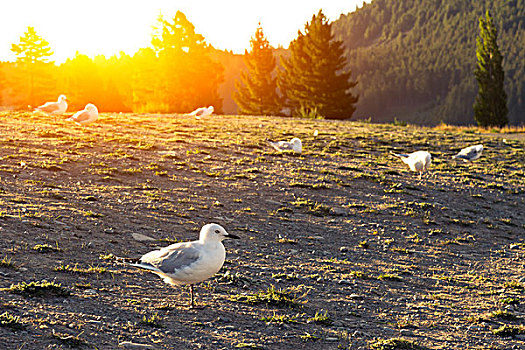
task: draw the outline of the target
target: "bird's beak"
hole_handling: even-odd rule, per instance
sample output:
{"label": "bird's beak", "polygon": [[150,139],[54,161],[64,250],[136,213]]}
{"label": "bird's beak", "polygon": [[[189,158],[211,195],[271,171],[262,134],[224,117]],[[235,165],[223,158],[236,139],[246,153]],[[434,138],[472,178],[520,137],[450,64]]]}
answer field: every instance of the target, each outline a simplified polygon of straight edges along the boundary
{"label": "bird's beak", "polygon": [[224,237],[229,238],[236,239],[240,239],[240,237],[236,235],[229,233]]}

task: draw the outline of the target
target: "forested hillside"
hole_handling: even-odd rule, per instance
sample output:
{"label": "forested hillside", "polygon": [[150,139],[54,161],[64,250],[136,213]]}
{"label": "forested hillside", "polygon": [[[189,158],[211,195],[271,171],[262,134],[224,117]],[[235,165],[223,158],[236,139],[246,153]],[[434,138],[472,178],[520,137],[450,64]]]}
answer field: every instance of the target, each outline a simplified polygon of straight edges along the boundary
{"label": "forested hillside", "polygon": [[441,121],[454,124],[473,124],[473,103],[478,88],[473,72],[476,64],[475,48],[479,31],[478,20],[487,8],[491,13],[498,29],[498,43],[504,58],[505,86],[508,97],[509,119],[512,124],[525,123],[525,0],[488,0],[474,1],[452,0],[375,0],[352,13],[342,16],[332,25],[336,38],[344,41],[347,51],[349,66],[359,83],[355,89],[360,95],[356,117],[371,117],[373,121],[389,121],[395,118],[423,124],[435,124]]}

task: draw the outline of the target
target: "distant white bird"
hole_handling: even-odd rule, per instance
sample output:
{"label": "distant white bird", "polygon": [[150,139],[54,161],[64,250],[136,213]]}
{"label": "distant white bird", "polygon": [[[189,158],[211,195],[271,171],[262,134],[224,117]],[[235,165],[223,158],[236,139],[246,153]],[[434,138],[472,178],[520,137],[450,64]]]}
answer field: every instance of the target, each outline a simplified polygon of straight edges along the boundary
{"label": "distant white bird", "polygon": [[300,139],[295,137],[296,138],[293,138],[289,141],[278,141],[276,142],[272,141],[268,141],[270,145],[276,149],[276,150],[281,152],[286,150],[290,150],[297,153],[301,153],[302,151],[302,143]]}
{"label": "distant white bird", "polygon": [[79,125],[83,125],[91,123],[97,120],[98,116],[98,111],[97,107],[93,104],[90,103],[85,106],[84,110],[78,111],[71,117],[65,120],[69,121],[73,121],[77,123]]}
{"label": "distant white bird", "polygon": [[419,179],[423,178],[422,177],[422,173],[427,170],[430,166],[431,162],[431,154],[426,151],[418,151],[408,154],[397,154],[392,152],[393,155],[400,158],[404,163],[408,165],[411,170],[415,172],[419,172]]}
{"label": "distant white bird", "polygon": [[130,265],[149,270],[163,278],[166,283],[173,285],[190,285],[190,303],[191,307],[195,307],[194,298],[193,284],[201,282],[215,275],[221,268],[225,260],[225,249],[222,243],[223,239],[230,238],[239,239],[237,235],[229,234],[222,226],[212,223],[203,226],[200,232],[199,241],[194,241],[174,244],[148,253],[142,256],[139,263]]}
{"label": "distant white bird", "polygon": [[453,156],[453,159],[461,159],[466,162],[474,160],[480,158],[481,155],[483,150],[483,146],[482,144],[478,144],[478,145],[471,146],[463,149],[457,154]]}
{"label": "distant white bird", "polygon": [[200,118],[209,116],[210,115],[214,112],[214,108],[213,106],[210,106],[206,107],[201,107],[188,114],[191,116],[195,116],[196,119],[200,119]]}
{"label": "distant white bird", "polygon": [[35,110],[40,111],[51,114],[62,114],[66,112],[68,106],[67,101],[67,99],[65,95],[60,95],[57,102],[47,102],[44,104],[40,106],[35,108]]}

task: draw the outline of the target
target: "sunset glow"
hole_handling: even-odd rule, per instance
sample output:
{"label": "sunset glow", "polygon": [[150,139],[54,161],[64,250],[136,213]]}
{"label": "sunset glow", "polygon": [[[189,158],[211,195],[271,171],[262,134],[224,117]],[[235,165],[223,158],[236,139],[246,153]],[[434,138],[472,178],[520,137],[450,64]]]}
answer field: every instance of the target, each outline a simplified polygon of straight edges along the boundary
{"label": "sunset glow", "polygon": [[153,0],[144,2],[114,1],[103,0],[77,1],[53,0],[49,1],[26,0],[4,2],[0,3],[0,61],[14,61],[15,57],[10,50],[12,43],[16,43],[29,26],[33,26],[39,35],[46,39],[55,53],[53,59],[59,63],[75,55],[76,51],[91,57],[101,54],[107,57],[122,51],[132,55],[140,48],[150,46],[152,29],[161,13],[166,19],[172,17],[178,10],[182,11],[195,26],[196,32],[202,34],[208,43],[219,49],[230,50],[236,53],[243,53],[245,48],[249,48],[249,41],[260,21],[271,44],[276,47],[280,45],[286,47],[297,35],[297,30],[302,30],[305,23],[321,8],[330,20],[335,20],[341,15],[354,11],[357,4],[362,5],[363,1],[347,0],[309,1],[278,1],[272,0],[261,2],[227,0],[223,1],[185,0]]}

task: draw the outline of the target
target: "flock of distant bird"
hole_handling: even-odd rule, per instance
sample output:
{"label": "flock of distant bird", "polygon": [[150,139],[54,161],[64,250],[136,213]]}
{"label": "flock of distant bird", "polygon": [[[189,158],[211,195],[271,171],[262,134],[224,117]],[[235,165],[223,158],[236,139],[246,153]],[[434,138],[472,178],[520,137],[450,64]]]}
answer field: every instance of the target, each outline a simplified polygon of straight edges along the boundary
{"label": "flock of distant bird", "polygon": [[[97,120],[98,116],[98,109],[94,104],[88,103],[83,110],[77,112],[72,116],[65,120],[72,121],[79,125],[83,125],[91,123]],[[35,108],[35,110],[47,113],[53,115],[60,115],[66,112],[68,107],[67,99],[65,95],[59,95],[57,102],[47,102],[40,106]]]}
{"label": "flock of distant bird", "polygon": [[[79,125],[83,125],[95,122],[98,118],[98,109],[94,104],[88,103],[83,110],[77,112],[72,116],[65,120],[74,122]],[[62,94],[59,96],[57,101],[53,102],[47,102],[44,104],[35,108],[35,110],[47,113],[53,115],[61,115],[67,111],[68,105],[66,96]],[[198,119],[211,115],[214,111],[214,106],[209,106],[207,107],[201,107],[190,113],[187,115],[193,116]]]}
{"label": "flock of distant bird", "polygon": [[[407,164],[410,170],[419,173],[419,179],[421,179],[423,172],[428,170],[430,166],[432,157],[428,151],[418,151],[408,154],[400,154],[392,152],[393,155],[400,158],[405,164]],[[292,151],[296,153],[302,153],[302,141],[298,138],[294,137],[289,141],[267,141],[271,146],[280,152],[285,151]],[[483,149],[483,145],[479,144],[478,145],[470,146],[463,149],[457,154],[452,157],[454,159],[460,159],[466,162],[472,161],[479,158],[481,156]],[[318,136],[318,131],[315,129],[314,136]]]}
{"label": "flock of distant bird", "polygon": [[[225,258],[225,249],[221,241],[227,238],[240,238],[235,235],[229,233],[221,226],[217,224],[208,224],[203,226],[200,232],[199,240],[174,244],[146,254],[130,265],[148,270],[160,276],[167,283],[173,285],[190,285],[190,306],[195,307],[193,284],[201,282],[215,275],[223,265]],[[399,154],[391,152],[394,156],[399,157],[413,172],[419,172],[419,179],[430,166],[432,157],[428,151],[417,151],[409,154]],[[66,120],[82,125],[96,121],[98,117],[98,108],[89,102],[84,110],[76,112],[73,116]],[[299,138],[295,137],[288,141],[273,141],[267,140],[269,144],[279,152],[290,151],[297,153],[302,153],[302,143]],[[36,108],[36,110],[55,115],[66,113],[67,108],[67,100],[64,95],[60,95],[57,102],[49,102]],[[465,148],[452,157],[468,162],[480,158],[484,146],[480,144]],[[197,119],[211,115],[214,111],[214,106],[199,108],[189,114]],[[318,137],[318,130],[314,130],[314,137]]]}
{"label": "flock of distant bird", "polygon": [[[415,172],[419,172],[419,179],[421,179],[423,172],[427,170],[430,166],[431,162],[431,154],[427,151],[418,151],[408,154],[397,154],[392,152],[393,155],[399,157],[403,162],[409,166],[410,170]],[[479,144],[464,148],[457,154],[451,157],[454,159],[460,159],[466,162],[472,161],[479,158],[481,156],[483,149],[483,145]]]}

